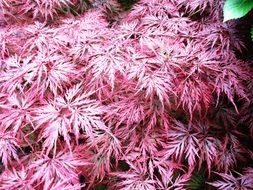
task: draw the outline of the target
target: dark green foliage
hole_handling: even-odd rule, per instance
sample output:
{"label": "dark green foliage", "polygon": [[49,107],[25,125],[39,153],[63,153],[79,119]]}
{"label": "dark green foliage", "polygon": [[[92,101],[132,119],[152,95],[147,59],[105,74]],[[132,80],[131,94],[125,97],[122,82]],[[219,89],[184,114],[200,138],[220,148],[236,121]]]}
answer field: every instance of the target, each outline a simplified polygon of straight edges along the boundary
{"label": "dark green foliage", "polygon": [[76,5],[70,6],[66,6],[62,9],[58,10],[60,13],[65,14],[71,14],[75,16],[78,16],[79,15],[89,8],[92,7],[91,3],[87,0],[79,0],[79,3]]}
{"label": "dark green foliage", "polygon": [[104,184],[102,184],[98,186],[97,190],[106,190],[107,188],[108,187]]}
{"label": "dark green foliage", "polygon": [[118,1],[120,4],[123,10],[127,10],[131,9],[133,5],[137,2],[139,1],[137,0],[118,0]]}
{"label": "dark green foliage", "polygon": [[253,25],[251,28],[251,38],[253,42]]}
{"label": "dark green foliage", "polygon": [[191,178],[191,179],[188,183],[188,185],[189,189],[194,190],[207,190],[206,182],[207,180],[203,172],[204,171],[200,171],[195,173],[194,173]]}
{"label": "dark green foliage", "polygon": [[121,171],[128,171],[130,168],[128,164],[123,160],[120,160],[118,164],[119,164],[119,167]]}

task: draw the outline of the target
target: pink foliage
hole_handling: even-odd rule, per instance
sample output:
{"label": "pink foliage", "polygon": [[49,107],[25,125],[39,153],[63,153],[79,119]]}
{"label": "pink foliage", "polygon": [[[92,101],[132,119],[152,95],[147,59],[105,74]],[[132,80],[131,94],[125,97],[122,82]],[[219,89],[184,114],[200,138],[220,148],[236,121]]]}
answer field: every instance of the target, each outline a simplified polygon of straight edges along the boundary
{"label": "pink foliage", "polygon": [[247,190],[251,188],[252,188],[253,184],[252,168],[247,168],[244,172],[243,174],[237,173],[236,173],[238,177],[235,177],[232,173],[224,174],[223,173],[217,174],[224,180],[217,181],[210,183],[213,186],[220,190]]}
{"label": "pink foliage", "polygon": [[226,190],[249,189],[253,186],[252,153],[253,124],[252,67],[248,61],[240,59],[248,46],[240,36],[233,21],[226,23],[222,22],[222,12],[223,0],[139,0],[128,10],[122,8],[122,1],[112,0],[92,0],[88,1],[70,0],[0,0],[0,189],[51,190],[99,189],[100,185],[106,185],[108,189],[137,190],[173,190],[190,189],[190,184],[196,172],[203,172],[207,180],[204,185]]}

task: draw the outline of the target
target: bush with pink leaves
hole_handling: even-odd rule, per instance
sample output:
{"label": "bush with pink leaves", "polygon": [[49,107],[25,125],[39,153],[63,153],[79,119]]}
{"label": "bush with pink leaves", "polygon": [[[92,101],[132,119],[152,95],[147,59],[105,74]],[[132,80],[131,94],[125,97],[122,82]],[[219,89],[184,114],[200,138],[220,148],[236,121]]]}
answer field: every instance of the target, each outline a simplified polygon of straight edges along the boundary
{"label": "bush with pink leaves", "polygon": [[79,1],[74,0],[0,0],[0,161],[0,190],[78,190],[82,189],[135,190],[164,190],[199,189],[248,190],[253,187],[253,108],[253,82],[252,61],[243,58],[250,45],[240,33],[236,21],[223,22],[222,9],[224,4],[224,0],[151,0],[129,1],[132,5],[126,5],[126,1],[106,0]]}

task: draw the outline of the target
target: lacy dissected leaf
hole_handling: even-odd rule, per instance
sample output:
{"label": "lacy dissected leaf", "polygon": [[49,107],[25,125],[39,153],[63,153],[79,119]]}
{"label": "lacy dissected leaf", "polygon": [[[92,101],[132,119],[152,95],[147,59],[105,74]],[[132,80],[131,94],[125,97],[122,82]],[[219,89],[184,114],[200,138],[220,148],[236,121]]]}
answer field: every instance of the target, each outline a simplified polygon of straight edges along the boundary
{"label": "lacy dissected leaf", "polygon": [[19,144],[18,139],[16,139],[14,133],[10,131],[6,131],[2,125],[0,125],[1,132],[0,133],[0,157],[2,162],[5,167],[8,167],[9,164],[13,162],[13,159],[18,160],[19,160],[17,152],[17,148],[19,148]]}
{"label": "lacy dissected leaf", "polygon": [[27,0],[25,1],[24,2],[25,6],[24,6],[22,11],[26,13],[31,11],[33,14],[33,18],[40,17],[44,18],[45,20],[49,19],[50,16],[51,20],[57,13],[57,9],[63,8],[63,6],[68,6],[72,2],[68,0],[48,0],[50,1],[41,0],[35,1]]}
{"label": "lacy dissected leaf", "polygon": [[77,141],[79,137],[81,128],[85,132],[88,137],[92,139],[94,138],[94,130],[101,130],[106,131],[108,130],[105,124],[101,118],[102,115],[105,111],[104,107],[100,105],[99,101],[89,98],[94,93],[90,92],[83,92],[83,90],[79,84],[68,90],[63,97],[58,97],[52,101],[46,102],[40,107],[34,110],[34,119],[37,125],[37,129],[43,129],[43,132],[41,138],[46,138],[43,145],[44,149],[47,149],[48,154],[54,147],[54,153],[56,150],[56,146],[59,135],[62,135],[70,149],[70,138],[69,134],[70,132],[74,134]]}
{"label": "lacy dissected leaf", "polygon": [[154,190],[156,189],[155,186],[156,181],[154,180],[153,180],[144,173],[141,167],[141,165],[135,165],[131,163],[129,163],[131,168],[130,171],[123,173],[119,172],[115,173],[112,174],[124,180],[116,184],[116,187],[122,190],[132,189],[135,190]]}
{"label": "lacy dissected leaf", "polygon": [[247,190],[252,188],[253,183],[252,178],[248,178],[248,177],[250,174],[251,169],[248,169],[248,173],[246,170],[246,174],[241,174],[239,173],[235,174],[239,177],[237,177],[230,172],[228,173],[217,173],[221,178],[221,180],[218,180],[214,182],[210,182],[209,184],[215,187],[220,190],[232,190],[230,189],[237,190]]}
{"label": "lacy dissected leaf", "polygon": [[4,105],[0,105],[0,108],[2,108],[2,112],[0,114],[0,123],[4,126],[6,130],[11,129],[16,133],[26,125],[26,124],[31,123],[32,119],[31,112],[31,108],[33,104],[36,100],[34,97],[27,95],[26,97],[18,93],[13,93],[7,100]]}
{"label": "lacy dissected leaf", "polygon": [[17,189],[30,190],[34,190],[36,189],[33,185],[32,186],[33,182],[31,179],[31,173],[30,173],[25,169],[23,168],[19,170],[16,170],[14,167],[12,170],[8,170],[1,174],[0,181],[0,190],[11,189]]}
{"label": "lacy dissected leaf", "polygon": [[200,143],[199,140],[194,132],[191,132],[190,126],[185,125],[177,121],[175,123],[175,127],[169,130],[168,133],[168,137],[169,141],[165,144],[164,143],[165,153],[166,157],[170,157],[177,161],[181,162],[184,157],[188,162],[189,166],[189,170],[193,169],[196,163],[199,156],[200,146],[199,148]]}
{"label": "lacy dissected leaf", "polygon": [[55,183],[54,186],[60,185],[60,182],[73,183],[77,183],[78,179],[78,167],[83,166],[89,164],[89,163],[80,156],[77,152],[73,151],[72,153],[63,151],[60,151],[52,158],[44,154],[38,155],[40,154],[37,154],[35,160],[30,163],[29,165],[29,169],[33,171],[32,180],[38,183],[43,183],[44,189],[48,189],[52,184],[50,183]]}

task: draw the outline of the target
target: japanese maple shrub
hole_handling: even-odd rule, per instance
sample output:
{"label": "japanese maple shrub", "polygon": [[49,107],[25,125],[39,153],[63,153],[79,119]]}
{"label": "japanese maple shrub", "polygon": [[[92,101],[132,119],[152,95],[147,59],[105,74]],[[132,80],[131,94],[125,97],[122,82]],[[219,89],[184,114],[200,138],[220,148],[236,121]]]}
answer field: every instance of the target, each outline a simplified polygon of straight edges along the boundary
{"label": "japanese maple shrub", "polygon": [[209,189],[234,190],[247,190],[253,187],[253,147],[253,98],[252,61],[240,59],[247,48],[236,27],[236,21],[223,22],[223,0],[142,0],[138,1],[96,0],[85,1],[71,0],[0,0],[0,172],[0,190],[74,190],[85,189],[136,190]]}

